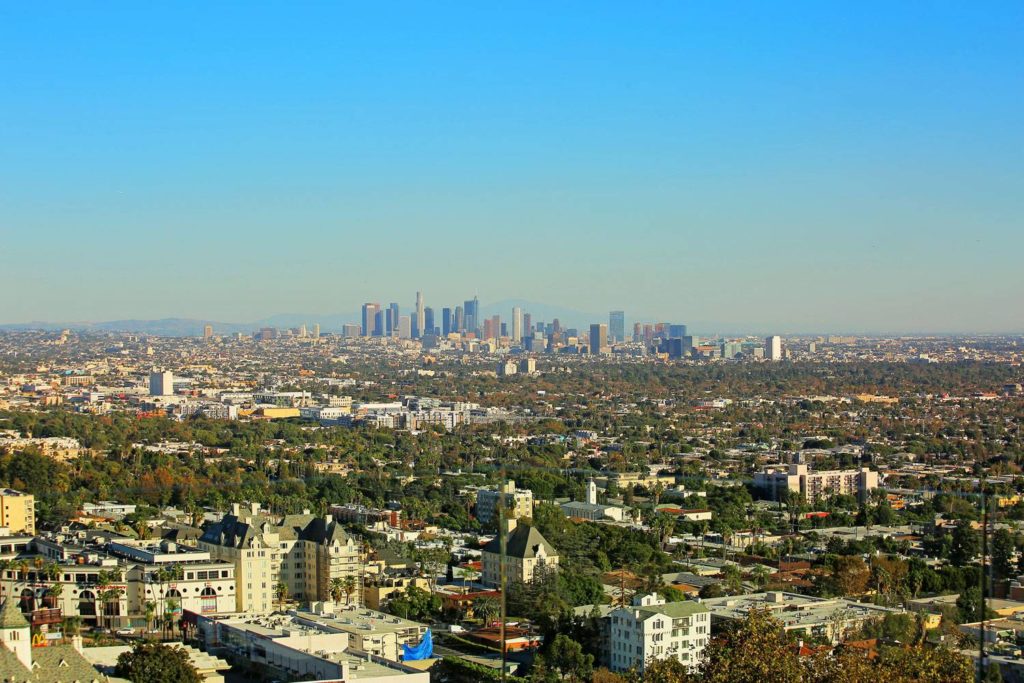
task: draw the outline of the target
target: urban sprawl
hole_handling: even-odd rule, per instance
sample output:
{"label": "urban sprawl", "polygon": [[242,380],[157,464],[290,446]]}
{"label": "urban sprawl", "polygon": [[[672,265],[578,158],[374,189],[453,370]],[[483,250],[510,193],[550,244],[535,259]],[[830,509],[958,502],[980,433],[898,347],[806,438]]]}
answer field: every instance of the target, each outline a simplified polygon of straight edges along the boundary
{"label": "urban sprawl", "polygon": [[1024,339],[1012,336],[707,336],[678,322],[628,321],[623,310],[581,328],[533,318],[527,309],[484,318],[477,298],[435,312],[418,292],[412,310],[370,302],[357,320],[325,331],[313,320],[294,328],[228,332],[206,323],[195,335],[172,337],[125,331],[7,329],[0,336],[0,678],[11,681],[117,681],[155,652],[166,669],[172,655],[194,680],[404,683],[537,682],[829,681],[1024,680],[1024,435]]}

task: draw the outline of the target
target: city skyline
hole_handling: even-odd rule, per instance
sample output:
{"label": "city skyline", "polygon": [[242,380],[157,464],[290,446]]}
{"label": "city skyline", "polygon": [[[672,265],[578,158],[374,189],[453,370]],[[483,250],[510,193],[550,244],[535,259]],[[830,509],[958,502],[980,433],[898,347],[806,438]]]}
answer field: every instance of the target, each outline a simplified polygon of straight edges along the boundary
{"label": "city skyline", "polygon": [[1018,3],[978,5],[788,5],[589,7],[584,22],[573,8],[527,7],[372,8],[263,5],[241,15],[228,6],[204,5],[201,21],[185,8],[9,5],[0,10],[0,36],[10,55],[4,71],[0,217],[4,238],[0,264],[10,296],[0,299],[0,323],[180,317],[249,322],[282,312],[344,313],[382,295],[427,289],[434,300],[456,303],[470,290],[486,302],[516,296],[602,314],[621,307],[648,316],[760,331],[1017,332],[1024,330],[1024,307],[1020,307],[1024,160],[1021,9]]}

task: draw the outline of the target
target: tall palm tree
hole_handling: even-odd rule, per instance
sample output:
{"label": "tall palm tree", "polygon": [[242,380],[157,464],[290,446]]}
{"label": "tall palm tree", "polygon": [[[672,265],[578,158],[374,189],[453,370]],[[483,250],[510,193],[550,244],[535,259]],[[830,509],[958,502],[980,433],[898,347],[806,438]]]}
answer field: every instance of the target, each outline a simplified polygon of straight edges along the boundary
{"label": "tall palm tree", "polygon": [[146,601],[144,605],[144,610],[146,621],[147,632],[152,630],[152,624],[155,614],[156,616],[157,604],[153,601]]}
{"label": "tall palm tree", "polygon": [[279,611],[283,608],[283,604],[288,595],[288,586],[283,582],[279,582],[275,587],[274,593],[277,601]]}
{"label": "tall palm tree", "polygon": [[331,579],[329,586],[330,595],[335,603],[339,603],[345,591],[343,579],[340,577],[335,577]]}
{"label": "tall palm tree", "polygon": [[344,577],[342,580],[342,585],[346,598],[346,606],[348,606],[350,602],[352,594],[356,591],[357,586],[357,582],[354,576],[349,575]]}

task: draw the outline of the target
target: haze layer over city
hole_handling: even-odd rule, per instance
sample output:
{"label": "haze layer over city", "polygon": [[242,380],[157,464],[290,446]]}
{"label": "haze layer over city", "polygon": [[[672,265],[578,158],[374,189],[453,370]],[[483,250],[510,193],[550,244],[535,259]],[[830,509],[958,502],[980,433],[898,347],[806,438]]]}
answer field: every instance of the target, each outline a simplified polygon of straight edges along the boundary
{"label": "haze layer over city", "polygon": [[3,681],[129,683],[749,683],[1024,681],[1024,270],[1024,71],[1024,7],[1019,3],[886,3],[394,4],[189,2],[0,5],[0,235],[0,653]]}

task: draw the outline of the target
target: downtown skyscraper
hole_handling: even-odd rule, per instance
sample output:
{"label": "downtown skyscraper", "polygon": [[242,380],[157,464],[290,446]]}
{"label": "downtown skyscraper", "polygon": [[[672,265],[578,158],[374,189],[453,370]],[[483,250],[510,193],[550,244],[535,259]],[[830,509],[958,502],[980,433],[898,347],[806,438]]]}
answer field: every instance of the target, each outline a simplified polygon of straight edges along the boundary
{"label": "downtown skyscraper", "polygon": [[609,318],[608,332],[610,337],[613,342],[621,342],[625,341],[625,316],[624,311],[619,310],[617,311],[610,311]]}

